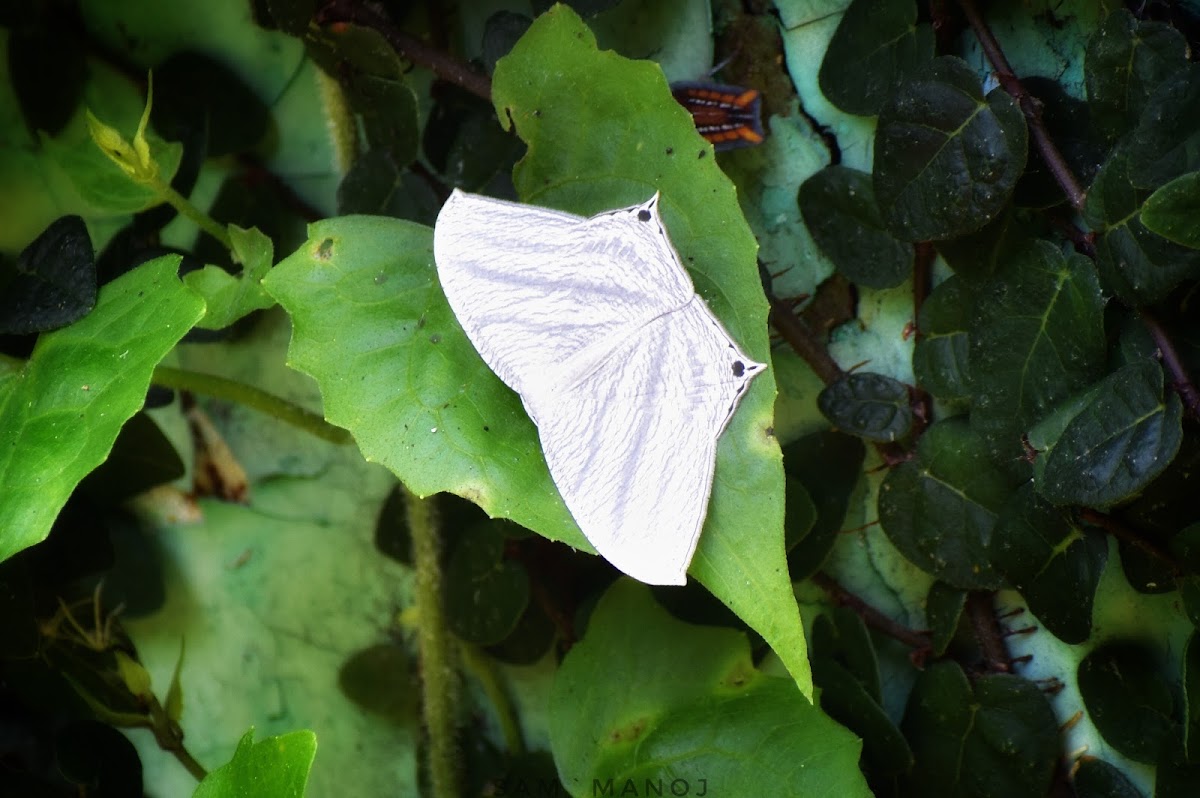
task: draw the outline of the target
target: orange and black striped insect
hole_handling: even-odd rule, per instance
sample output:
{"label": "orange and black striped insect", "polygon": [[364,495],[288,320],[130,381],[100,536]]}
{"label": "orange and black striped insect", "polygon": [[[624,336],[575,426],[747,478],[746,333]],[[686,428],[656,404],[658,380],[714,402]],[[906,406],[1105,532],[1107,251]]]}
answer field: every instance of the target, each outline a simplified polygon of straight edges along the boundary
{"label": "orange and black striped insect", "polygon": [[691,113],[698,131],[704,138],[711,142],[718,151],[756,145],[762,142],[764,136],[760,118],[760,95],[757,90],[734,86],[700,82],[677,82],[671,84],[671,91],[675,99]]}

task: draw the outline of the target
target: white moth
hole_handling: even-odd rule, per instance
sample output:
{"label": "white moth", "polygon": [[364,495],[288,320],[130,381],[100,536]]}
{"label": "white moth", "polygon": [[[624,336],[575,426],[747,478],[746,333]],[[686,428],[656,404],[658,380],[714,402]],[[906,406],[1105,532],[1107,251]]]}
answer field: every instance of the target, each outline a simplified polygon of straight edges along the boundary
{"label": "white moth", "polygon": [[586,218],[538,207],[501,201],[456,190],[442,209],[435,224],[434,251],[440,281],[452,309],[474,347],[496,375],[519,394],[537,429],[551,476],[574,520],[598,552],[624,573],[649,584],[683,584],[707,511],[715,464],[716,443],[752,378],[766,367],[746,357],[694,289],[660,219],[657,194],[644,203]]}

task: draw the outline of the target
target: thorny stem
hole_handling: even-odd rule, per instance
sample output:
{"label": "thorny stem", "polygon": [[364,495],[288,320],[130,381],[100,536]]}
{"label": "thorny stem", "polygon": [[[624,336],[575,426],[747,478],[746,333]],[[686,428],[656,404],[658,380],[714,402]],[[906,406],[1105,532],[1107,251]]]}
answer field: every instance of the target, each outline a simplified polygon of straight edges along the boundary
{"label": "thorny stem", "polygon": [[790,307],[771,293],[768,285],[764,282],[764,287],[770,307],[769,322],[793,348],[825,384],[833,384],[845,374],[829,353],[823,343],[804,321],[795,315]]}
{"label": "thorny stem", "polygon": [[422,499],[405,490],[407,517],[412,537],[413,564],[416,575],[414,597],[422,677],[424,719],[429,741],[428,762],[433,798],[457,798],[461,793],[457,729],[459,678],[456,648],[448,630],[442,602],[442,573],[440,561],[440,519],[433,499]]}
{"label": "thorny stem", "polygon": [[486,101],[491,102],[491,84],[489,76],[474,71],[464,62],[428,45],[399,28],[372,6],[356,1],[332,0],[318,11],[316,18],[317,24],[351,23],[377,30],[400,55],[416,64],[426,67],[440,78],[460,87]]}
{"label": "thorny stem", "polygon": [[1028,122],[1030,131],[1043,160],[1074,208],[1081,209],[1086,196],[1061,153],[1049,135],[1042,120],[1040,102],[1026,91],[1014,74],[1007,59],[990,29],[983,20],[973,0],[957,0],[978,39],[1001,85],[1017,102]]}
{"label": "thorny stem", "polygon": [[866,625],[918,651],[927,651],[930,647],[930,638],[928,632],[916,631],[900,624],[865,602],[842,586],[826,573],[818,571],[811,578],[814,584],[826,591],[837,605],[848,607],[861,617]]}

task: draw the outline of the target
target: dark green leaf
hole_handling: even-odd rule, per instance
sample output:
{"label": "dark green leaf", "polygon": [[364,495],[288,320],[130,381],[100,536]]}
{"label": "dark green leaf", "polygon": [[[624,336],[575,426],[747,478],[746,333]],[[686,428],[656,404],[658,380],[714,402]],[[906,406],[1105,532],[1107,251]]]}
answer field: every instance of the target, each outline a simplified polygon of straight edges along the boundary
{"label": "dark green leaf", "polygon": [[1184,738],[1188,760],[1192,762],[1200,762],[1200,632],[1194,631],[1189,638],[1184,651],[1182,667],[1183,694],[1185,698],[1184,710],[1185,714],[1185,731]]}
{"label": "dark green leaf", "polygon": [[1120,8],[1108,16],[1088,41],[1084,64],[1084,74],[1092,120],[1109,138],[1115,138],[1135,125],[1149,96],[1167,77],[1186,63],[1187,41],[1178,31],[1164,23],[1147,20],[1138,21],[1126,8]]}
{"label": "dark green leaf", "polygon": [[7,26],[6,49],[7,83],[19,106],[29,131],[44,131],[51,136],[59,135],[79,109],[87,83],[89,68],[87,61],[88,45],[83,36],[82,26],[61,23],[61,14],[42,13],[40,24]]}
{"label": "dark green leaf", "polygon": [[990,563],[988,547],[997,515],[1012,493],[1005,476],[993,466],[982,441],[963,421],[953,419],[933,424],[921,438],[915,458],[891,470],[881,486],[878,506],[880,523],[888,536],[906,558],[941,580],[964,589],[996,589],[1003,580]]}
{"label": "dark green leaf", "polygon": [[1060,751],[1057,721],[1044,694],[1033,682],[1011,675],[985,675],[971,684],[956,663],[945,661],[932,665],[918,677],[901,725],[917,759],[905,794],[925,796],[958,796],[962,798],[1004,798],[1047,794]]}
{"label": "dark green leaf", "polygon": [[83,317],[95,306],[97,295],[96,265],[90,238],[82,217],[72,215],[61,217],[50,224],[17,258],[13,274],[7,276],[0,267],[0,334],[25,334],[61,328]]}
{"label": "dark green leaf", "polygon": [[961,59],[945,56],[928,63],[911,76],[881,110],[875,140],[875,193],[882,215],[898,238],[909,241],[937,240],[963,235],[983,227],[1004,208],[1025,165],[1027,152],[1026,122],[1014,100],[1000,88],[983,97],[977,74]]}
{"label": "dark green leaf", "polygon": [[853,0],[846,9],[831,39],[819,72],[820,90],[830,102],[848,113],[865,116],[877,115],[890,95],[906,76],[933,57],[935,44],[929,24],[917,24],[917,8],[914,0]]}
{"label": "dark green leaf", "polygon": [[800,208],[805,224],[817,245],[843,275],[853,282],[873,288],[888,288],[901,284],[911,273],[914,258],[912,245],[898,240],[888,232],[880,216],[869,174],[835,164],[815,173],[802,184],[799,193]]}
{"label": "dark green leaf", "polygon": [[1130,174],[1133,184],[1141,188],[1156,188],[1185,173],[1200,169],[1200,64],[1186,63],[1180,65],[1153,93],[1143,110],[1137,126],[1130,136],[1128,143]]}
{"label": "dark green leaf", "polygon": [[485,649],[489,655],[504,663],[520,665],[532,665],[544,657],[555,639],[557,630],[546,612],[538,602],[529,602],[513,630],[500,642]]}
{"label": "dark green leaf", "polygon": [[1039,500],[1031,485],[1026,484],[1012,497],[1000,514],[990,547],[991,560],[1007,581],[1020,591],[1030,609],[1050,632],[1066,643],[1076,644],[1084,642],[1091,634],[1093,598],[1107,559],[1108,546],[1106,537],[1098,532],[1081,529],[1067,514]]}
{"label": "dark green leaf", "polygon": [[814,682],[821,690],[821,707],[832,717],[863,738],[863,756],[869,771],[892,775],[906,771],[912,765],[912,753],[902,735],[882,707],[882,688],[877,655],[866,625],[856,613],[847,608],[835,608],[831,613],[820,615],[814,620],[812,633],[812,655]]}
{"label": "dark green leaf", "polygon": [[899,381],[883,375],[866,372],[855,372],[845,376],[821,391],[818,397],[818,407],[831,423],[842,431],[868,440],[888,442],[904,438],[911,430],[912,416],[908,387]]}
{"label": "dark green leaf", "polygon": [[101,465],[84,479],[79,488],[87,490],[98,503],[117,505],[150,488],[170,482],[183,476],[186,470],[180,456],[153,418],[139,411],[121,429],[109,455]]}
{"label": "dark green leaf", "polygon": [[941,581],[936,581],[930,588],[926,601],[926,616],[931,632],[931,646],[934,654],[939,657],[945,653],[956,633],[966,602],[967,592]]}
{"label": "dark green leaf", "polygon": [[790,475],[785,475],[785,547],[789,551],[811,532],[818,519],[818,510],[811,495],[801,482]]}
{"label": "dark green leaf", "polygon": [[1090,718],[1107,742],[1127,757],[1142,762],[1154,762],[1166,741],[1173,734],[1174,699],[1171,688],[1156,663],[1154,651],[1139,646],[1111,644],[1091,651],[1080,664],[1077,676],[1080,693]]}
{"label": "dark green leaf", "polygon": [[990,278],[1031,241],[1037,229],[1037,220],[1031,220],[1027,214],[1018,213],[1009,206],[982,228],[966,235],[936,242],[937,251],[956,274],[972,281]]}
{"label": "dark green leaf", "polygon": [[525,610],[530,598],[529,576],[521,564],[504,558],[505,539],[500,532],[503,528],[492,522],[486,522],[463,536],[450,556],[444,579],[444,599],[448,627],[467,642],[485,645],[497,644],[512,632]]}
{"label": "dark green leaf", "polygon": [[[549,712],[550,743],[563,783],[572,794],[591,794],[596,788],[618,796],[627,782],[639,789],[646,782],[685,780],[698,792],[702,778],[713,795],[721,789],[741,795],[802,796],[822,795],[869,796],[858,767],[860,742],[805,700],[792,681],[767,676],[755,668],[745,636],[732,630],[682,624],[653,602],[648,588],[623,578],[606,592],[594,611],[583,639],[568,652],[555,679]],[[795,767],[795,752],[804,751],[804,767]]]}
{"label": "dark green leaf", "polygon": [[206,130],[208,139],[206,151],[209,157],[252,150],[268,131],[270,116],[266,105],[238,74],[219,61],[203,53],[184,51],[173,55],[155,68],[152,119],[155,128],[166,140],[186,139],[189,130]]}
{"label": "dark green leaf", "polygon": [[1180,593],[1182,607],[1193,627],[1200,628],[1200,576],[1189,575],[1178,579],[1176,585]]}
{"label": "dark green leaf", "polygon": [[790,552],[788,557],[789,571],[794,580],[804,579],[820,568],[833,545],[845,517],[850,495],[860,478],[866,450],[861,439],[834,431],[826,430],[803,437],[783,448],[786,475],[800,482],[816,505],[817,517],[810,531]]}
{"label": "dark green leaf", "polygon": [[432,226],[440,206],[440,200],[427,182],[415,176],[411,170],[401,168],[387,149],[367,151],[358,157],[342,180],[337,193],[339,215],[360,214],[384,215],[416,222]]}
{"label": "dark green leaf", "polygon": [[1174,243],[1194,249],[1200,249],[1200,172],[1190,172],[1171,181],[1154,192],[1147,200],[1142,210],[1141,220],[1148,230]]}
{"label": "dark green leaf", "polygon": [[1037,439],[1031,434],[1030,441],[1041,450],[1035,470],[1035,483],[1040,494],[1054,504],[1076,504],[1104,508],[1120,502],[1138,493],[1168,466],[1178,451],[1182,436],[1182,406],[1177,394],[1171,393],[1164,398],[1162,370],[1154,361],[1140,361],[1125,366],[1108,376],[1086,394],[1087,398],[1057,438]]}
{"label": "dark green leaf", "polygon": [[131,741],[123,734],[111,726],[92,720],[83,720],[72,723],[60,731],[55,741],[56,765],[65,778],[78,787],[80,794],[103,796],[133,796],[142,794],[142,763]]}
{"label": "dark green leaf", "polygon": [[969,396],[969,329],[974,303],[973,292],[964,278],[953,275],[937,287],[922,305],[918,325],[921,335],[914,348],[912,360],[914,376],[921,387],[937,398],[946,401],[966,400]]}
{"label": "dark green leaf", "polygon": [[974,322],[970,329],[971,426],[984,437],[998,463],[1014,463],[1021,455],[1020,436],[1061,401],[1099,376],[1107,350],[1103,327],[1103,299],[1091,261],[1079,255],[1064,256],[1058,248],[1041,240],[1026,248],[979,291]]}
{"label": "dark green leaf", "polygon": [[1084,756],[1071,772],[1076,798],[1145,798],[1142,794],[1119,769],[1105,761],[1089,756]]}
{"label": "dark green leaf", "polygon": [[486,20],[482,44],[482,58],[484,66],[489,74],[494,71],[495,64],[501,58],[509,53],[514,45],[529,28],[533,21],[528,16],[510,11],[502,10],[495,12]]}
{"label": "dark green leaf", "polygon": [[1171,739],[1163,748],[1155,764],[1154,798],[1195,798],[1200,778],[1200,764],[1188,760],[1178,739]]}
{"label": "dark green leaf", "polygon": [[420,690],[409,653],[402,647],[394,644],[380,643],[357,651],[341,664],[338,674],[338,684],[342,693],[362,709],[381,716],[394,723],[416,725]]}
{"label": "dark green leaf", "polygon": [[386,152],[395,166],[406,166],[417,158],[420,134],[417,100],[414,90],[403,77],[386,74],[364,74],[355,76],[349,89],[353,109],[360,115],[369,150]]}
{"label": "dark green leaf", "polygon": [[1200,574],[1200,523],[1190,525],[1182,530],[1170,540],[1170,551],[1180,569],[1189,574]]}
{"label": "dark green leaf", "polygon": [[1200,252],[1180,246],[1149,230],[1142,221],[1139,213],[1144,193],[1135,188],[1129,176],[1129,161],[1124,149],[1118,148],[1102,166],[1089,191],[1084,213],[1089,224],[1101,233],[1096,242],[1097,268],[1105,288],[1132,304],[1150,304],[1162,298],[1183,280],[1200,278]]}

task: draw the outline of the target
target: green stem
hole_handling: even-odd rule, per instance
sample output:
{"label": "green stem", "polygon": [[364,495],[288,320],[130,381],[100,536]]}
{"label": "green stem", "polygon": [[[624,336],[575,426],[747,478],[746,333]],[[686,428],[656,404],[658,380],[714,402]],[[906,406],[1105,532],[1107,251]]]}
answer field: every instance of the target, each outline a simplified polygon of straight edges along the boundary
{"label": "green stem", "polygon": [[198,209],[186,198],[168,184],[156,179],[153,183],[153,188],[163,199],[180,213],[219,241],[223,247],[232,252],[232,243],[225,228],[209,216]]}
{"label": "green stem", "polygon": [[414,595],[422,675],[424,718],[429,740],[429,772],[433,798],[458,798],[460,791],[458,744],[456,731],[459,688],[455,648],[446,626],[442,603],[442,577],[440,559],[439,519],[433,499],[421,499],[406,490],[405,495],[408,521],[412,538],[413,561],[416,578]]}
{"label": "green stem", "polygon": [[348,431],[331,425],[319,415],[252,386],[214,375],[182,370],[160,365],[155,368],[151,382],[160,386],[177,390],[185,390],[230,401],[250,407],[308,432],[327,441],[339,444],[350,443],[352,439]]}
{"label": "green stem", "polygon": [[464,644],[461,648],[464,664],[469,671],[479,682],[485,694],[494,708],[500,728],[508,753],[512,755],[519,755],[525,753],[525,744],[519,724],[516,719],[516,713],[507,691],[500,682],[493,661],[481,652],[476,646]]}

